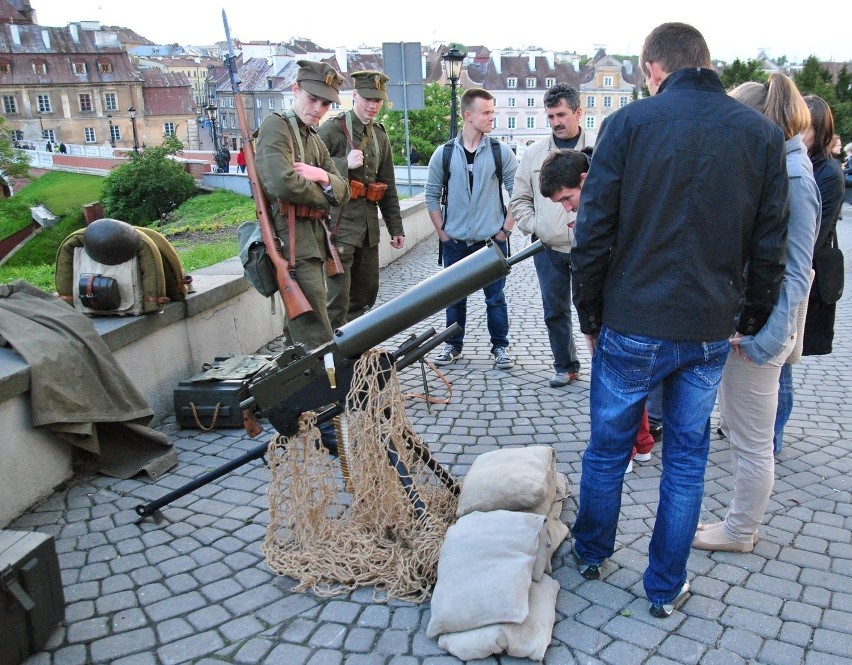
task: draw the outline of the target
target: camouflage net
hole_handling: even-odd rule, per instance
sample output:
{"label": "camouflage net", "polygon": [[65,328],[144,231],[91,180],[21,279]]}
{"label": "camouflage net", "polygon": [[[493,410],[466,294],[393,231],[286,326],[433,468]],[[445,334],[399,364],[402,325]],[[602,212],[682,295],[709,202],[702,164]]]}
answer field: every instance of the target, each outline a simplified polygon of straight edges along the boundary
{"label": "camouflage net", "polygon": [[[322,597],[346,593],[358,587],[374,586],[373,599],[381,603],[391,598],[420,602],[428,598],[437,576],[437,562],[446,531],[455,519],[457,497],[437,475],[442,473],[452,479],[443,469],[427,466],[428,450],[407,420],[395,369],[387,370],[382,367],[383,352],[374,349],[357,362],[338,441],[341,452],[340,463],[320,445],[315,413],[303,414],[298,433],[289,438],[276,435],[270,443],[267,460],[273,476],[269,487],[270,523],[262,548],[270,569],[298,580],[297,592],[309,589]],[[396,470],[389,462],[389,452],[396,450],[408,471],[407,477],[426,508],[419,517]]]}

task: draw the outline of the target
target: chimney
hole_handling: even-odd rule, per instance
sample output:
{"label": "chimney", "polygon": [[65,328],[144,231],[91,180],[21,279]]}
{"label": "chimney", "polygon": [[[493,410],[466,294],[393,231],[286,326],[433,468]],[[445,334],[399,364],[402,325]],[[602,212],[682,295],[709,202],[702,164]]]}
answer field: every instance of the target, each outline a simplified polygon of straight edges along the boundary
{"label": "chimney", "polygon": [[549,71],[552,71],[555,67],[555,55],[553,51],[545,51],[544,55],[547,61]]}
{"label": "chimney", "polygon": [[347,51],[346,47],[338,47],[335,49],[336,59],[341,73],[346,73],[348,70],[347,55]]}
{"label": "chimney", "polygon": [[502,56],[503,52],[500,50],[494,50],[490,53],[494,63],[495,71],[498,74],[502,73]]}
{"label": "chimney", "polygon": [[21,45],[19,25],[13,23],[9,25],[9,27],[13,43],[17,45]]}
{"label": "chimney", "polygon": [[45,29],[42,29],[42,37],[44,44],[47,49],[50,49],[51,46],[50,41],[50,35],[49,30]]}
{"label": "chimney", "polygon": [[530,73],[536,73],[536,52],[532,52],[528,54],[529,66]]}
{"label": "chimney", "polygon": [[69,30],[72,40],[76,43],[80,42],[79,41],[78,25],[75,23],[69,23]]}

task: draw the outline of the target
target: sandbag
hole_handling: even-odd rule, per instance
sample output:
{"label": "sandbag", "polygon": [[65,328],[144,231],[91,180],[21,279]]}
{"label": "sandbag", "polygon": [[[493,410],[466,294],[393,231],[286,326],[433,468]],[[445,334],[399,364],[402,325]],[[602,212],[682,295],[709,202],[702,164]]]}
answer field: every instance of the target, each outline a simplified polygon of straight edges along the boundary
{"label": "sandbag", "polygon": [[506,623],[495,624],[461,632],[442,634],[438,640],[439,646],[461,660],[466,661],[484,659],[490,656],[504,653],[515,658],[528,658],[535,661],[542,661],[551,641],[556,615],[555,610],[557,597],[560,587],[559,583],[551,577],[546,576],[539,582],[533,582],[530,587],[528,603],[529,613],[526,619],[520,624]]}
{"label": "sandbag", "polygon": [[463,480],[459,498],[457,516],[461,517],[475,511],[509,510],[528,511],[547,516],[556,497],[555,450],[549,446],[527,446],[518,448],[504,448],[479,455],[473,462],[469,471]]}

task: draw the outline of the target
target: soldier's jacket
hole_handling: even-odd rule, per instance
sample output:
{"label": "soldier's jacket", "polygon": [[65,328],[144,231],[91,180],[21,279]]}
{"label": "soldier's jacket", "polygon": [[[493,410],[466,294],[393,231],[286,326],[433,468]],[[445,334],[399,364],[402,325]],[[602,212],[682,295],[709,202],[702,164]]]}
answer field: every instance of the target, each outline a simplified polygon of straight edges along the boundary
{"label": "soldier's jacket", "polygon": [[[293,169],[293,161],[301,161],[327,170],[336,201],[344,205],[349,199],[348,181],[340,175],[323,142],[318,138],[316,130],[307,126],[294,115],[305,154],[299,154],[299,141],[295,141],[288,118],[278,114],[273,114],[264,119],[257,133],[255,156],[256,171],[270,206],[270,212],[278,234],[284,244],[286,256],[289,239],[286,220],[279,210],[278,199],[298,204],[306,204],[325,210],[330,209],[330,203],[321,186],[298,175]],[[296,234],[296,255],[298,259],[311,258],[325,258],[325,244],[317,241],[319,222],[306,219],[297,219]]]}
{"label": "soldier's jacket", "polygon": [[[383,126],[374,122],[364,141],[365,126],[352,112],[348,111],[326,121],[319,128],[318,132],[327,147],[338,172],[347,178],[357,180],[367,185],[376,181],[386,183],[388,188],[382,200],[378,204],[368,201],[364,196],[350,201],[341,208],[331,207],[331,229],[337,228],[337,241],[360,247],[366,245],[372,247],[379,243],[380,235],[377,209],[381,209],[382,217],[391,236],[404,235],[399,203],[396,187],[390,142]],[[364,163],[361,168],[349,170],[347,164],[347,156],[351,149],[341,124],[348,112],[352,118],[352,141],[356,149],[363,141]]]}

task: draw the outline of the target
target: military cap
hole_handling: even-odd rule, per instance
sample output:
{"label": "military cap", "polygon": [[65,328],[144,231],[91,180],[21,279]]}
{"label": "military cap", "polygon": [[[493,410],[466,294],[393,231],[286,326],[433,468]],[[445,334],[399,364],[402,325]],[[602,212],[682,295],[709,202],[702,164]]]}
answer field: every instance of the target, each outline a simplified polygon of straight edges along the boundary
{"label": "military cap", "polygon": [[387,82],[390,78],[380,71],[372,70],[356,71],[351,74],[355,91],[360,95],[366,99],[376,99],[387,100]]}
{"label": "military cap", "polygon": [[329,65],[325,63],[306,60],[300,60],[296,62],[300,67],[297,74],[296,80],[302,88],[314,96],[336,103],[340,103],[339,92],[343,77]]}

